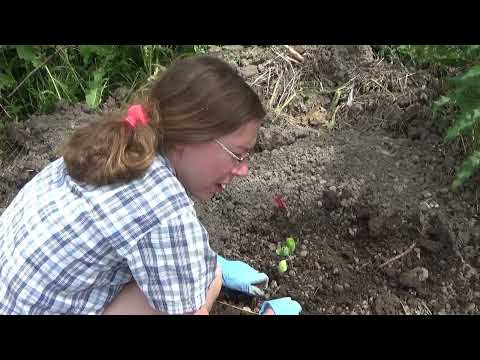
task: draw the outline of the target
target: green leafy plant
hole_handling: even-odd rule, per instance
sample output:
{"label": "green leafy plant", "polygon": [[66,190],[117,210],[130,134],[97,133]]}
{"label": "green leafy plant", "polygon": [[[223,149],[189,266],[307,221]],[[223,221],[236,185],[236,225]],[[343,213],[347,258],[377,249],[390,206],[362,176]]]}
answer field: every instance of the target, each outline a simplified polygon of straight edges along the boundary
{"label": "green leafy plant", "polygon": [[480,63],[470,68],[463,74],[452,79],[453,89],[446,96],[442,96],[434,105],[434,114],[438,114],[440,109],[449,106],[453,107],[456,111],[456,116],[448,130],[445,139],[449,141],[464,135],[468,136],[471,140],[471,148],[467,157],[457,171],[452,185],[453,189],[457,189],[480,168],[480,67]]}
{"label": "green leafy plant", "polygon": [[450,141],[460,138],[465,145],[465,159],[461,165],[455,172],[455,176],[452,185],[453,190],[457,189],[467,181],[480,167],[480,45],[434,46],[415,46],[415,58],[424,63],[433,64],[440,67],[453,69],[457,75],[447,77],[450,87],[446,95],[440,97],[433,105],[434,116],[438,119],[442,118],[442,110],[453,110],[454,117],[446,133],[445,140]]}
{"label": "green leafy plant", "polygon": [[444,69],[449,66],[463,66],[475,63],[480,55],[480,45],[378,45],[372,47],[380,57],[384,57],[392,61],[396,60],[406,64],[417,66],[437,66]]}
{"label": "green leafy plant", "polygon": [[[296,247],[296,243],[294,239],[295,238],[290,237],[286,239],[284,243],[280,245],[280,247],[276,249],[276,254],[282,257],[289,258],[294,252]],[[288,268],[287,260],[285,259],[284,259],[279,262],[278,266],[278,270],[280,273],[284,273]]]}
{"label": "green leafy plant", "polygon": [[452,185],[453,190],[457,189],[480,169],[480,45],[408,45],[388,46],[377,46],[376,50],[379,55],[399,60],[412,65],[430,68],[436,72],[442,79],[446,79],[450,87],[445,95],[441,96],[433,105],[433,113],[437,120],[443,120],[446,113],[453,113],[453,120],[449,125],[445,138],[446,142],[460,138],[464,145],[465,153],[465,159],[461,165],[456,171]]}

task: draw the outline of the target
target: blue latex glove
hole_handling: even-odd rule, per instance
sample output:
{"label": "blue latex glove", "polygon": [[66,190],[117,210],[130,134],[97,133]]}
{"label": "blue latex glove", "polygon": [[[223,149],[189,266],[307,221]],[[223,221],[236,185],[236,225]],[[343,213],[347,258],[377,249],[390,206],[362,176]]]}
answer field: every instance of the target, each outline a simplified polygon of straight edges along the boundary
{"label": "blue latex glove", "polygon": [[275,313],[275,315],[298,315],[302,310],[301,306],[297,301],[293,300],[289,297],[285,297],[281,298],[267,301],[262,304],[259,314],[263,314],[270,306]]}
{"label": "blue latex glove", "polygon": [[269,278],[265,273],[261,273],[242,261],[237,261],[227,260],[221,256],[217,255],[218,264],[222,270],[223,285],[228,288],[252,295],[265,296],[263,291],[258,287],[254,285],[264,282],[268,285]]}

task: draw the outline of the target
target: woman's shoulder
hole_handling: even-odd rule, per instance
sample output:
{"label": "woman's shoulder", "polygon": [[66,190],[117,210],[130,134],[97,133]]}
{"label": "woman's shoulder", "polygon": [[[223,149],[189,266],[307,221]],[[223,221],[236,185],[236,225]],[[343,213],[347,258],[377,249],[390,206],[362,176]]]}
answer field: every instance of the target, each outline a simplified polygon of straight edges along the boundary
{"label": "woman's shoulder", "polygon": [[132,200],[138,206],[145,207],[154,212],[159,219],[164,219],[170,216],[174,216],[179,213],[187,209],[191,210],[193,206],[193,202],[188,195],[186,190],[176,176],[175,172],[168,159],[159,154],[155,158],[152,164],[143,176],[129,183],[123,190]]}

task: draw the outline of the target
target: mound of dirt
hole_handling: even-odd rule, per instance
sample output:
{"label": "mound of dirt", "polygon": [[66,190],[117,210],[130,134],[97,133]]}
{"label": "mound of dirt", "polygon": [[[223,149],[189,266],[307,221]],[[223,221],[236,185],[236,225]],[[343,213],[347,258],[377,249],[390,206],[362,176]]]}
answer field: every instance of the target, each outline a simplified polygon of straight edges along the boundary
{"label": "mound of dirt", "polygon": [[[250,167],[250,176],[236,181],[210,202],[196,204],[199,216],[209,231],[213,248],[226,257],[243,260],[270,276],[267,298],[289,296],[300,302],[306,314],[478,314],[480,310],[480,229],[477,191],[478,177],[455,194],[449,190],[455,166],[460,164],[462,157],[460,144],[444,144],[442,136],[445,124],[431,119],[431,104],[441,90],[439,82],[426,72],[413,71],[377,58],[369,46],[307,46],[295,47],[303,62],[283,47],[233,47],[211,48],[212,53],[230,62],[258,93],[268,111],[267,121],[260,130],[258,143]],[[8,131],[9,157],[3,156],[0,165],[0,207],[6,207],[21,187],[49,162],[58,156],[59,146],[74,128],[93,119],[94,114],[79,105],[72,107],[63,107],[53,114],[36,116],[21,124],[14,124]],[[257,310],[261,300],[224,292],[213,313],[249,314]],[[288,259],[288,272],[279,275],[277,268],[279,258],[275,250],[288,236],[297,239],[297,250]],[[286,209],[278,209],[272,199],[280,194],[287,205]]]}

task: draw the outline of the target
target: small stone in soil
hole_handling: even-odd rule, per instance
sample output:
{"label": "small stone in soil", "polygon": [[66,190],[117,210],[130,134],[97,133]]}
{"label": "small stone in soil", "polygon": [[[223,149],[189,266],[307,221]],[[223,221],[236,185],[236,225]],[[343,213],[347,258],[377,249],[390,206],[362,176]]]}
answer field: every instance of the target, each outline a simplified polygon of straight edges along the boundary
{"label": "small stone in soil", "polygon": [[429,275],[428,270],[422,267],[417,267],[413,269],[405,272],[401,274],[399,278],[399,282],[404,286],[408,287],[415,288],[419,287],[428,277]]}
{"label": "small stone in soil", "polygon": [[425,190],[421,192],[422,197],[425,199],[430,198],[432,195],[429,191]]}
{"label": "small stone in soil", "polygon": [[434,241],[426,239],[420,239],[418,242],[420,247],[429,251],[433,252],[437,252],[443,248],[442,244],[436,241]]}
{"label": "small stone in soil", "polygon": [[383,228],[385,220],[382,216],[378,216],[377,217],[371,218],[368,223],[369,233],[371,236],[375,238],[381,235]]}
{"label": "small stone in soil", "polygon": [[368,208],[366,207],[360,207],[357,211],[357,215],[356,215],[358,220],[368,220],[370,217],[370,213]]}
{"label": "small stone in soil", "polygon": [[477,306],[473,303],[469,303],[471,304],[468,304],[465,310],[467,312],[471,312],[475,311],[476,307]]}
{"label": "small stone in soil", "polygon": [[324,204],[325,208],[328,210],[333,210],[339,207],[339,202],[336,194],[334,191],[328,190],[330,191],[326,191],[323,196]]}

